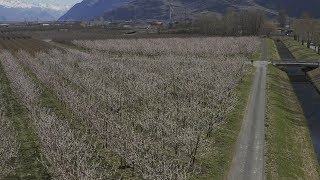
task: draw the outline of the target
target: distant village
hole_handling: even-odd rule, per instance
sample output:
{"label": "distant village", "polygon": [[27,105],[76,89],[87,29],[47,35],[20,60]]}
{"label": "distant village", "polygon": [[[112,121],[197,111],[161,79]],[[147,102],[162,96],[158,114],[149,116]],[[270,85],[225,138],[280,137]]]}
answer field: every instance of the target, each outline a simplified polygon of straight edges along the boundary
{"label": "distant village", "polygon": [[[114,21],[105,20],[102,16],[101,18],[97,18],[93,20],[87,21],[33,21],[27,22],[29,21],[21,22],[0,22],[0,27],[3,31],[4,28],[19,30],[20,29],[28,29],[53,30],[57,30],[62,32],[66,32],[72,29],[84,29],[97,28],[129,30],[139,30],[137,29],[145,30],[149,32],[159,32],[163,29],[177,28],[182,27],[184,28],[191,27],[195,20],[190,19],[186,19],[179,21],[174,21],[168,20],[164,21],[154,20],[131,20],[127,21],[121,20],[112,20]],[[276,31],[272,31],[273,35],[279,34],[280,35],[284,34],[288,36],[293,36],[293,31],[289,21],[291,21],[288,17],[285,27],[280,27],[278,21],[274,19],[269,22],[273,27],[277,27]]]}
{"label": "distant village", "polygon": [[0,27],[19,27],[23,28],[28,27],[40,27],[38,26],[47,27],[79,27],[86,28],[90,27],[121,28],[139,28],[143,29],[156,28],[162,27],[169,26],[170,22],[154,21],[105,21],[102,17],[101,19],[97,19],[92,21],[47,21],[19,22],[0,22]]}

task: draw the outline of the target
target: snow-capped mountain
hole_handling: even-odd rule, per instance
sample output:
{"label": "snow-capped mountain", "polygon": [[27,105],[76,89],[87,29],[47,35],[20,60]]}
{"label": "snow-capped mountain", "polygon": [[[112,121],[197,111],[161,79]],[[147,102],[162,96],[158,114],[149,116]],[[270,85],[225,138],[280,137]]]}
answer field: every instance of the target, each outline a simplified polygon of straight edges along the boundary
{"label": "snow-capped mountain", "polygon": [[48,9],[58,11],[67,11],[71,6],[67,4],[59,3],[58,5],[50,2],[55,2],[53,1],[46,1],[46,3],[43,2],[38,0],[39,1],[35,1],[31,2],[27,0],[0,0],[0,5],[1,5],[7,8],[37,8]]}
{"label": "snow-capped mountain", "polygon": [[67,11],[70,7],[70,5],[62,3],[56,4],[58,3],[54,3],[54,0],[46,0],[45,2],[38,0],[33,0],[32,2],[29,0],[0,0],[0,21],[34,21],[38,20],[47,21],[56,20]]}

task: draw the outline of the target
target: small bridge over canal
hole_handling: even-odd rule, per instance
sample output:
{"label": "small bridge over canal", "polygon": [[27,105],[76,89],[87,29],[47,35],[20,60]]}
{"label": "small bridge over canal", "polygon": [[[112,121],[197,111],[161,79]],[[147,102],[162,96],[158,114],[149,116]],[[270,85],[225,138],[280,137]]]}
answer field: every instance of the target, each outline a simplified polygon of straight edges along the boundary
{"label": "small bridge over canal", "polygon": [[295,67],[300,68],[305,72],[307,72],[315,69],[320,67],[320,62],[316,60],[304,60],[288,59],[284,59],[282,60],[273,60],[272,59],[271,64],[280,68]]}

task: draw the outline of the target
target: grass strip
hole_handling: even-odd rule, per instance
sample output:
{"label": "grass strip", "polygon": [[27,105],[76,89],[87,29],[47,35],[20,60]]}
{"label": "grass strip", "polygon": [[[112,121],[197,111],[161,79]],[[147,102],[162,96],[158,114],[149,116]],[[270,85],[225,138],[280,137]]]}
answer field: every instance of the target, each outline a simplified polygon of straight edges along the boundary
{"label": "grass strip", "polygon": [[21,105],[19,101],[14,94],[11,88],[10,82],[6,76],[2,65],[0,63],[0,82],[3,87],[3,92],[0,94],[6,102],[5,109],[5,113],[7,117],[11,120],[17,135],[17,142],[19,146],[17,161],[17,165],[15,174],[10,175],[10,177],[6,177],[6,179],[50,179],[50,175],[48,174],[47,170],[40,161],[41,157],[40,149],[39,140],[32,124],[29,113],[25,107]]}
{"label": "grass strip", "polygon": [[275,43],[273,39],[267,38],[266,39],[266,43],[268,51],[267,52],[268,54],[267,55],[268,59],[273,60],[279,60],[281,59],[279,54]]}
{"label": "grass strip", "polygon": [[313,50],[309,48],[308,48],[300,43],[300,42],[293,40],[288,39],[284,39],[283,41],[286,46],[292,53],[296,59],[301,60],[320,60],[320,55],[316,53],[317,52]]}
{"label": "grass strip", "polygon": [[225,124],[224,124],[215,131],[210,141],[213,142],[211,147],[208,147],[211,151],[205,156],[198,160],[202,163],[204,169],[202,175],[192,178],[195,179],[207,180],[218,179],[226,179],[231,165],[236,145],[237,139],[239,134],[246,110],[250,92],[251,87],[253,82],[254,72],[253,68],[251,68],[250,72],[240,83],[236,89],[236,93],[239,98],[235,110],[230,114],[228,116]]}
{"label": "grass strip", "polygon": [[306,119],[305,119],[303,110],[295,93],[288,76],[285,72],[275,67],[270,65],[267,76],[267,107],[266,140],[266,146],[267,148],[265,169],[266,179],[319,179],[319,166],[310,135]]}
{"label": "grass strip", "polygon": [[320,68],[317,68],[317,69],[307,72],[307,74],[310,79],[312,83],[316,88],[319,93],[320,93]]}

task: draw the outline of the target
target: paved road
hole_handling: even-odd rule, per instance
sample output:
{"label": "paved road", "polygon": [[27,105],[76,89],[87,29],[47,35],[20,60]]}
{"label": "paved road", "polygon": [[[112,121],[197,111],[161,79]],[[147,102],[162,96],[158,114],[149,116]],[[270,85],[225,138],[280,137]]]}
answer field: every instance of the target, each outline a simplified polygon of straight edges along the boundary
{"label": "paved road", "polygon": [[264,158],[265,136],[265,122],[266,100],[266,88],[267,52],[265,38],[262,44],[262,57],[261,61],[256,62],[255,65],[257,69],[252,88],[246,115],[242,125],[238,140],[238,144],[236,150],[235,155],[233,159],[232,166],[229,174],[228,179],[233,180],[259,180],[264,179]]}

